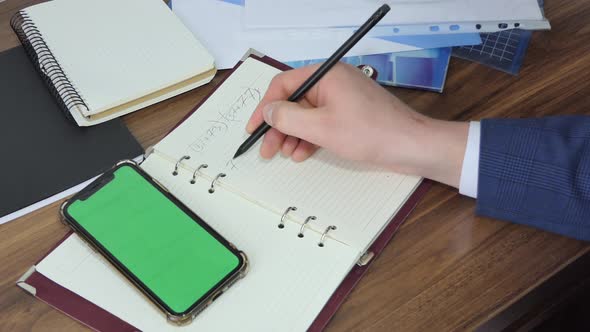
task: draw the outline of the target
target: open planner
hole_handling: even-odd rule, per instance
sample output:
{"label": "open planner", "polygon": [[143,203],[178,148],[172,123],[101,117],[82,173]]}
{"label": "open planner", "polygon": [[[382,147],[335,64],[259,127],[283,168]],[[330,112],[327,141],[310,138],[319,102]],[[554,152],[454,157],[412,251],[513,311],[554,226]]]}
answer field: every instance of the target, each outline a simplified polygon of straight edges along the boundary
{"label": "open planner", "polygon": [[212,79],[216,71],[213,58],[188,29],[184,26],[161,0],[103,0],[99,1],[53,0],[22,9],[11,20],[11,24],[36,67],[65,112],[80,126],[94,125],[145,107],[207,83]]}
{"label": "open planner", "polygon": [[[382,249],[413,205],[404,204],[411,199],[415,205],[415,191],[421,183],[421,178],[396,174],[386,170],[340,159],[321,149],[307,161],[298,164],[281,156],[264,161],[254,149],[232,161],[234,151],[246,137],[245,124],[265,92],[271,80],[280,70],[268,60],[250,56],[240,64],[196,110],[166,137],[151,149],[141,167],[226,238],[246,253],[251,264],[249,273],[185,327],[178,327],[168,323],[163,314],[154,306],[104,259],[74,234],[69,236],[26,274],[19,282],[20,286],[40,297],[40,290],[46,291],[45,300],[98,330],[112,329],[115,325],[118,330],[167,331],[293,331],[321,329],[346,295],[364,272],[358,262],[366,263],[369,251]],[[69,309],[59,306],[59,296],[72,296],[115,317],[116,324],[104,327],[106,318],[97,323],[88,322],[87,311],[75,315],[84,305]],[[54,297],[51,287],[59,289]],[[395,226],[389,222],[398,217]]]}

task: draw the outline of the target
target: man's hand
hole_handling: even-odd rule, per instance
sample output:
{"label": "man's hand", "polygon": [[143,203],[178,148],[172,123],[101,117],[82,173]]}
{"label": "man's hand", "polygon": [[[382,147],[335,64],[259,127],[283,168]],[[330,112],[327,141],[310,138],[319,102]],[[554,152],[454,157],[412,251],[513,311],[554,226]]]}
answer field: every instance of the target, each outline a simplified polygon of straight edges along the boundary
{"label": "man's hand", "polygon": [[427,177],[453,186],[458,187],[469,124],[435,120],[416,112],[353,66],[340,63],[335,66],[309,91],[304,99],[297,103],[285,102],[287,98],[317,69],[317,65],[288,71],[277,75],[271,83],[264,97],[251,117],[246,128],[250,133],[264,121],[273,127],[264,137],[260,153],[263,158],[272,158],[278,151],[296,161],[308,159],[320,146],[343,158],[362,161],[383,166],[397,172]]}

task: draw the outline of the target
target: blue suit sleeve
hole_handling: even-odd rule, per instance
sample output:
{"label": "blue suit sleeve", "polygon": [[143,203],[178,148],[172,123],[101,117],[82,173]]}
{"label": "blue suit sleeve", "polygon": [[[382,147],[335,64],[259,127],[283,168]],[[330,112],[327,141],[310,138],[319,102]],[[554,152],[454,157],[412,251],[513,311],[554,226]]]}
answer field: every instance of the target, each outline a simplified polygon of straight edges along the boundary
{"label": "blue suit sleeve", "polygon": [[476,212],[481,215],[531,226],[579,239],[590,241],[590,117],[578,116],[561,116],[533,119],[490,119],[481,121],[481,134],[477,207]]}

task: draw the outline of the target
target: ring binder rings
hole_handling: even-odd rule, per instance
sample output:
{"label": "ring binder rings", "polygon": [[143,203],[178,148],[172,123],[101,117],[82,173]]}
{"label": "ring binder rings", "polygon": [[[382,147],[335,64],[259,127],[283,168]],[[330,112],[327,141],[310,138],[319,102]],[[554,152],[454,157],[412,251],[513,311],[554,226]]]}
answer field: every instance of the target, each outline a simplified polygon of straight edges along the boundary
{"label": "ring binder rings", "polygon": [[[292,211],[297,211],[297,207],[293,206],[289,206],[284,212],[281,216],[280,221],[277,228],[284,229],[286,220],[288,214]],[[329,232],[337,229],[337,227],[333,225],[329,225],[325,230],[320,236],[320,239],[318,243],[318,247],[324,247],[326,238],[328,233]],[[303,232],[307,226],[310,221],[317,220],[317,216],[308,216],[302,224],[298,233],[298,238],[303,238],[304,236]],[[226,173],[218,173],[215,177],[211,182],[208,192],[212,194],[215,192],[215,185],[221,178],[226,177]],[[179,174],[178,171],[182,162],[186,160],[192,159],[190,155],[184,155],[179,158],[175,164],[174,171],[171,173],[175,176]],[[197,174],[201,172],[201,169],[208,168],[208,164],[200,164],[194,171],[191,180],[189,181],[192,185],[196,183]],[[148,148],[148,152],[145,153],[149,155],[152,153],[153,149]]]}
{"label": "ring binder rings", "polygon": [[226,174],[224,173],[220,173],[212,180],[210,188],[208,191],[211,194],[215,192],[215,184],[218,180],[218,179],[226,176]]}
{"label": "ring binder rings", "polygon": [[191,184],[195,184],[196,183],[196,179],[197,173],[199,173],[202,168],[206,168],[209,166],[206,164],[202,164],[194,171],[193,176],[190,182]]}
{"label": "ring binder rings", "polygon": [[301,226],[298,236],[299,238],[303,238],[304,236],[303,232],[305,228],[310,221],[318,219],[314,216],[310,216],[308,217],[307,217],[303,224]]}
{"label": "ring binder rings", "polygon": [[[281,216],[280,221],[277,228],[284,229],[286,220],[288,214],[292,211],[297,211],[297,207],[293,206],[289,206]],[[329,232],[337,229],[337,227],[333,225],[329,225],[321,235],[318,244],[319,247],[324,247],[326,238]],[[318,218],[315,216],[308,216],[303,223],[300,228],[298,235],[299,238],[303,238],[304,234],[303,233],[309,222]],[[215,192],[215,185],[219,180],[227,175],[224,173],[219,173],[211,182],[210,189],[207,191],[211,194]],[[191,180],[189,181],[192,185],[196,183],[197,174],[204,168],[208,168],[208,164],[201,164],[194,171]],[[178,174],[178,170],[182,162],[182,161],[191,159],[190,155],[185,155],[180,157],[176,163],[175,168],[172,174],[176,176]]]}
{"label": "ring binder rings", "polygon": [[178,169],[180,165],[183,160],[189,160],[190,158],[190,156],[186,155],[184,155],[176,162],[174,170],[171,174],[175,176],[178,175]]}
{"label": "ring binder rings", "polygon": [[68,119],[75,122],[70,112],[71,109],[81,109],[88,112],[88,107],[80,93],[74,86],[45,42],[43,36],[36,26],[27,14],[21,10],[11,17],[10,24],[23,46],[36,69],[47,85],[51,93],[55,98]]}
{"label": "ring binder rings", "polygon": [[[297,207],[293,206],[289,206],[281,216],[280,221],[277,228],[283,229],[285,226],[285,222],[288,214],[292,211],[297,211]],[[337,229],[337,227],[333,225],[329,225],[321,235],[318,244],[319,247],[325,247],[325,240],[329,232]],[[303,223],[300,228],[298,235],[299,238],[303,238],[304,234],[303,233],[307,225],[310,221],[317,220],[317,216],[308,216]],[[224,173],[219,173],[211,182],[210,189],[207,191],[211,194],[215,192],[215,185],[219,180],[227,175]],[[190,181],[191,184],[195,184],[197,175],[202,168],[208,168],[208,164],[200,164],[197,168],[193,173],[192,179]],[[175,169],[173,175],[178,175],[178,169],[182,161],[190,159],[191,156],[185,155],[178,160],[175,165]]]}
{"label": "ring binder rings", "polygon": [[319,247],[324,247],[325,239],[327,235],[330,230],[336,230],[337,228],[336,226],[332,225],[331,225],[326,228],[326,229],[322,234],[320,240],[318,244]]}
{"label": "ring binder rings", "polygon": [[[175,164],[174,170],[173,170],[172,174],[173,176],[177,176],[179,174],[178,169],[179,171],[180,166],[184,160],[190,160],[191,156],[187,155],[183,155],[183,156],[179,158]],[[215,183],[221,178],[225,177],[227,175],[224,173],[219,173],[211,182],[210,188],[209,188],[208,192],[211,193],[211,194],[215,192]],[[192,185],[196,183],[196,178],[198,173],[200,173],[200,170],[204,168],[208,168],[208,164],[202,164],[197,167],[197,168],[193,173],[191,180],[189,181]]]}
{"label": "ring binder rings", "polygon": [[282,229],[283,228],[284,228],[285,219],[287,215],[290,211],[296,211],[297,209],[297,207],[292,206],[287,208],[281,217],[280,224],[279,222],[278,228]]}

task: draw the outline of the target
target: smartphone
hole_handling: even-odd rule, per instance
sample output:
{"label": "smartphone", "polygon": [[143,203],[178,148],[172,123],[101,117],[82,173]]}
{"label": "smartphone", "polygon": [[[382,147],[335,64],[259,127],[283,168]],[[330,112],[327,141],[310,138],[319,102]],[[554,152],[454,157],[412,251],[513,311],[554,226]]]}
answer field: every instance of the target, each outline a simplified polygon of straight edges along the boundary
{"label": "smartphone", "polygon": [[247,273],[247,256],[224,238],[141,169],[132,161],[122,161],[63,204],[61,210],[62,218],[80,237],[101,254],[167,315],[169,321],[179,325],[188,323],[234,283]]}

